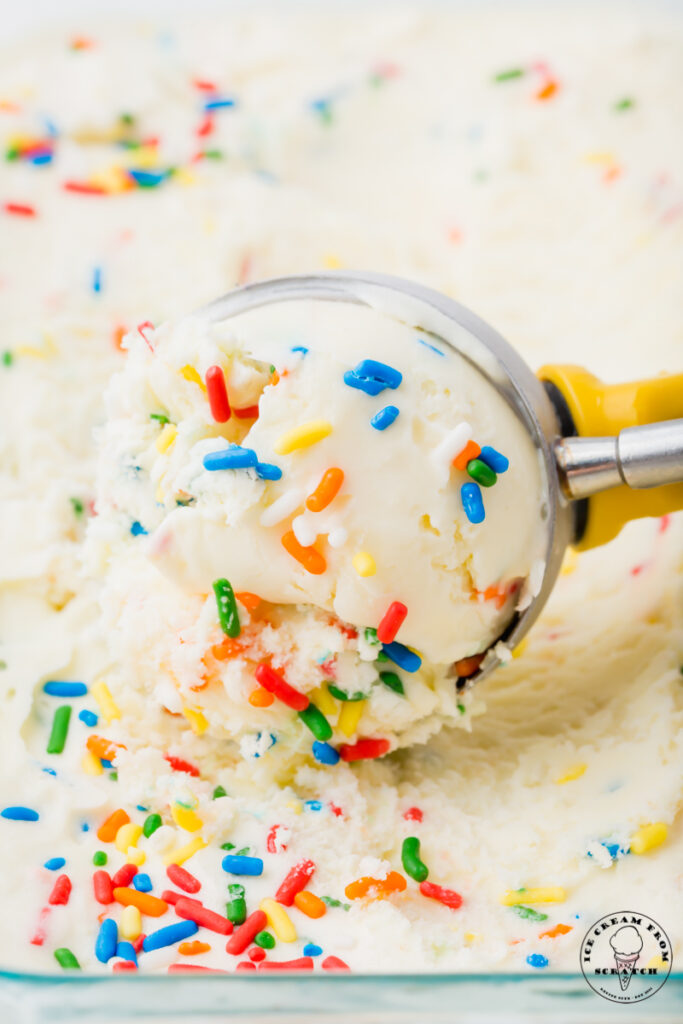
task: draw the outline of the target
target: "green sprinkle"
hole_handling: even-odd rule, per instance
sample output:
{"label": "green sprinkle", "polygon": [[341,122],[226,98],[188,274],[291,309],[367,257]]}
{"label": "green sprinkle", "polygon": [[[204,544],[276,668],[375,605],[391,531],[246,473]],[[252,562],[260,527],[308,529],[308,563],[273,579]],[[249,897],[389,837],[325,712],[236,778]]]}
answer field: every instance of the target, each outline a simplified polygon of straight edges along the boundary
{"label": "green sprinkle", "polygon": [[272,949],[275,945],[275,939],[273,935],[266,930],[264,930],[256,934],[253,941],[262,948],[267,949]]}
{"label": "green sprinkle", "polygon": [[119,114],[119,122],[124,125],[128,126],[132,126],[135,122],[136,118],[133,114],[126,112]]}
{"label": "green sprinkle", "polygon": [[346,702],[354,702],[366,699],[368,695],[365,693],[359,691],[352,694],[348,694],[332,683],[328,682],[328,689],[331,695],[337,699]]}
{"label": "green sprinkle", "polygon": [[376,629],[371,627],[366,627],[364,630],[364,635],[366,643],[373,645],[379,645],[380,641],[379,641]]}
{"label": "green sprinkle", "polygon": [[72,497],[69,499],[72,506],[73,512],[76,517],[79,517],[83,515],[85,508],[84,504],[82,500],[76,497]]}
{"label": "green sprinkle", "polygon": [[476,482],[485,487],[491,487],[497,482],[497,474],[483,461],[475,458],[470,460],[467,464],[467,472]]}
{"label": "green sprinkle", "polygon": [[635,106],[635,102],[632,98],[624,97],[615,103],[613,109],[618,112],[625,111],[631,109]]}
{"label": "green sprinkle", "polygon": [[3,365],[6,367],[10,367],[13,362],[13,353],[9,350],[5,350],[2,354],[1,360]]}
{"label": "green sprinkle", "polygon": [[215,800],[227,796],[227,793],[223,786],[219,785],[213,790],[212,799]]}
{"label": "green sprinkle", "polygon": [[148,815],[143,824],[143,833],[146,838],[150,837],[162,824],[162,817],[157,813],[153,813]]}
{"label": "green sprinkle", "polygon": [[326,717],[313,703],[309,703],[308,707],[302,711],[298,712],[298,716],[310,730],[316,738],[321,741],[327,741],[332,737],[333,731]]}
{"label": "green sprinkle", "polygon": [[389,661],[389,657],[384,651],[380,650],[377,654],[376,659],[377,662],[385,663]]}
{"label": "green sprinkle", "polygon": [[212,149],[203,151],[203,157],[209,159],[223,159],[224,155],[222,151],[218,149]]}
{"label": "green sprinkle", "polygon": [[271,375],[276,373],[276,368],[274,364],[271,364],[270,367],[270,373]]}
{"label": "green sprinkle", "polygon": [[250,856],[250,846],[245,846],[235,852],[235,856]]}
{"label": "green sprinkle", "polygon": [[340,907],[346,911],[350,910],[350,904],[346,904],[341,901],[328,896],[320,897],[325,904],[330,907],[334,908],[338,908]]}
{"label": "green sprinkle", "polygon": [[427,879],[429,872],[427,867],[420,858],[420,840],[416,837],[407,837],[403,842],[401,855],[403,868],[409,876],[419,883],[423,882]]}
{"label": "green sprinkle", "polygon": [[236,883],[232,883],[228,885],[228,890],[231,895],[235,898],[245,898],[245,888],[242,884]]}
{"label": "green sprinkle", "polygon": [[92,860],[93,865],[97,867],[102,867],[106,865],[108,861],[108,856],[105,851],[99,850],[94,853]]}
{"label": "green sprinkle", "polygon": [[380,679],[386,686],[397,694],[404,695],[404,686],[399,676],[395,672],[388,671],[380,673]]}
{"label": "green sprinkle", "polygon": [[0,670],[3,670],[7,668],[7,663],[4,659],[0,659]]}
{"label": "green sprinkle", "polygon": [[71,713],[71,707],[68,705],[63,705],[56,709],[54,716],[51,731],[46,750],[48,754],[60,754],[63,752],[68,732]]}
{"label": "green sprinkle", "polygon": [[519,917],[537,922],[541,922],[548,919],[548,915],[525,906],[519,905],[511,907],[511,908]]}
{"label": "green sprinkle", "polygon": [[235,844],[234,844],[230,842],[226,842],[221,845],[221,849],[228,851],[235,849]]}
{"label": "green sprinkle", "polygon": [[465,714],[466,710],[466,709],[465,705],[461,703],[457,703],[457,708],[460,714]]}
{"label": "green sprinkle", "polygon": [[115,770],[110,772],[108,776],[110,780],[115,782],[118,781],[118,772]]}
{"label": "green sprinkle", "polygon": [[240,634],[241,630],[237,605],[232,586],[226,578],[214,580],[213,589],[215,594],[220,624],[224,633],[231,638],[237,638]]}
{"label": "green sprinkle", "polygon": [[80,970],[81,968],[79,963],[72,951],[65,947],[62,947],[54,950],[54,957],[63,969],[75,969]]}
{"label": "green sprinkle", "polygon": [[492,80],[499,83],[514,80],[523,77],[525,73],[523,69],[517,68],[513,68],[497,73]]}
{"label": "green sprinkle", "polygon": [[237,896],[226,904],[226,915],[229,921],[234,925],[241,925],[246,919],[246,902],[243,896]]}
{"label": "green sprinkle", "polygon": [[158,422],[162,426],[170,422],[170,418],[164,413],[151,413],[149,418]]}
{"label": "green sprinkle", "polygon": [[17,159],[20,155],[20,151],[18,147],[14,146],[8,148],[5,152],[5,157],[7,161],[13,161]]}

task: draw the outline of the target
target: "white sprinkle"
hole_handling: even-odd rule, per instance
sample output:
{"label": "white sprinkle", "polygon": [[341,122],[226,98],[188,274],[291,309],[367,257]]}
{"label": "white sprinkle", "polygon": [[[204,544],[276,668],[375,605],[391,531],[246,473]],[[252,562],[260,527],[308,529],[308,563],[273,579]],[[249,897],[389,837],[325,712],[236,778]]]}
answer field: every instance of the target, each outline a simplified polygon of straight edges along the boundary
{"label": "white sprinkle", "polygon": [[533,600],[540,592],[542,588],[545,572],[545,561],[541,559],[537,559],[533,563],[528,577],[525,581],[516,605],[516,610],[521,612],[527,609],[531,604]]}
{"label": "white sprinkle", "polygon": [[346,529],[342,527],[337,527],[328,534],[328,544],[334,549],[341,548],[346,542],[348,538],[348,534]]}
{"label": "white sprinkle", "polygon": [[281,495],[263,512],[260,518],[260,524],[267,527],[276,525],[293,513],[303,501],[305,496],[303,490],[296,488],[292,488]]}
{"label": "white sprinkle", "polygon": [[463,421],[447,434],[431,453],[431,459],[444,481],[448,479],[451,463],[471,437],[471,427],[467,422]]}
{"label": "white sprinkle", "polygon": [[310,518],[303,514],[296,517],[292,522],[292,529],[299,544],[303,547],[308,547],[314,544],[317,537],[317,531]]}

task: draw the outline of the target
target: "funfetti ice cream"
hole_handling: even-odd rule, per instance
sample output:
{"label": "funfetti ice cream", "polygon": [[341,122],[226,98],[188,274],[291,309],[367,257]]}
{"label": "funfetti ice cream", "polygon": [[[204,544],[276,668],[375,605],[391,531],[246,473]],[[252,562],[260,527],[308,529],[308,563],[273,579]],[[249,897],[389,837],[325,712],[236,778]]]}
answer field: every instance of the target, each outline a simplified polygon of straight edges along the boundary
{"label": "funfetti ice cream", "polygon": [[[326,268],[368,268],[423,282],[470,307],[517,347],[530,365],[572,360],[612,382],[680,369],[683,219],[681,181],[681,18],[654,5],[519,4],[488,6],[366,5],[340,17],[330,7],[215,13],[209,21],[82,24],[18,44],[0,60],[0,895],[0,965],[22,971],[138,972],[328,970],[419,972],[578,971],[581,939],[600,918],[626,908],[650,915],[672,940],[674,970],[681,947],[682,537],[679,517],[632,523],[611,546],[568,558],[550,602],[514,658],[464,696],[445,667],[496,638],[513,602],[490,588],[533,574],[534,466],[506,411],[461,368],[422,343],[435,340],[385,321],[317,308],[208,326],[187,316],[239,283]],[[490,488],[450,463],[452,434],[464,421],[470,439],[510,460]],[[474,524],[461,501],[466,480],[479,485],[486,518]],[[395,602],[391,617],[396,638],[384,644],[375,633]],[[311,445],[287,450],[286,436],[304,426]]]}

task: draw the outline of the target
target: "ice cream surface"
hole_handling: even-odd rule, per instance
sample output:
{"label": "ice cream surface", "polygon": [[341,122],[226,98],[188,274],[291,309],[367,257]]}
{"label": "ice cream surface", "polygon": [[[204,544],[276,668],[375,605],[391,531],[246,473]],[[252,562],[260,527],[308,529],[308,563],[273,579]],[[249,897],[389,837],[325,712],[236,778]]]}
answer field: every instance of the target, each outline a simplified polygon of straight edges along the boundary
{"label": "ice cream surface", "polygon": [[[681,19],[656,5],[616,8],[581,5],[519,5],[488,11],[423,6],[357,10],[351,20],[330,9],[251,11],[183,24],[82,24],[15,45],[0,64],[0,318],[0,480],[1,885],[0,962],[19,969],[114,971],[164,972],[180,963],[227,971],[293,960],[316,972],[347,964],[355,971],[577,970],[580,938],[600,916],[631,905],[660,921],[681,956],[681,522],[675,517],[631,525],[609,548],[569,558],[552,599],[521,652],[470,695],[459,696],[447,667],[496,637],[514,599],[506,586],[530,575],[538,477],[516,425],[456,360],[450,365],[412,332],[375,318],[369,351],[360,311],[298,308],[211,327],[186,316],[240,282],[324,268],[370,268],[422,281],[471,307],[519,348],[530,364],[572,360],[613,381],[675,368],[681,344]],[[460,422],[511,461],[492,488],[482,488],[486,520],[472,524],[459,501],[465,474],[433,456]],[[344,383],[344,375],[370,357],[401,372],[401,384],[373,396]],[[219,423],[202,386],[212,366],[222,370],[233,415]],[[304,505],[330,467],[343,470],[344,484],[318,513]],[[309,447],[286,451],[283,434],[323,420],[332,429]],[[374,634],[393,601],[408,609],[393,642],[382,645]],[[255,453],[241,469],[206,469],[231,443]],[[305,573],[298,548],[316,549],[326,572]],[[383,431],[369,421],[389,404],[400,413]],[[259,931],[239,931],[244,914]]]}

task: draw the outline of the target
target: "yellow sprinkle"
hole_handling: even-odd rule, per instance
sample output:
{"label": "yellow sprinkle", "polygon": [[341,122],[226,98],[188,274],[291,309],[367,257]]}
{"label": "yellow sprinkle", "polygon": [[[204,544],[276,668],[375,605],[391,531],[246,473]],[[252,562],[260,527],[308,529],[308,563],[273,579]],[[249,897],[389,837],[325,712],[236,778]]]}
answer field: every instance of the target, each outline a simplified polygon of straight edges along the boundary
{"label": "yellow sprinkle", "polygon": [[81,769],[86,774],[95,776],[103,774],[104,770],[100,760],[96,757],[90,751],[86,751],[83,756],[81,763]]}
{"label": "yellow sprinkle", "polygon": [[563,902],[566,898],[566,892],[564,888],[555,886],[542,887],[518,890],[508,890],[501,898],[501,903],[506,906],[512,906],[543,903]]}
{"label": "yellow sprinkle", "polygon": [[288,801],[286,805],[288,809],[292,810],[295,814],[300,815],[303,809],[302,804],[296,800],[292,800]]}
{"label": "yellow sprinkle", "polygon": [[156,146],[145,145],[147,146],[141,146],[131,152],[131,163],[135,168],[148,169],[154,169],[158,164],[158,151]]}
{"label": "yellow sprinkle", "polygon": [[91,691],[99,707],[102,716],[105,720],[108,723],[121,717],[120,711],[112,696],[107,684],[101,678],[92,684]]}
{"label": "yellow sprinkle", "polygon": [[195,811],[174,803],[171,807],[171,814],[176,824],[181,828],[189,832],[195,832],[202,828],[204,821],[197,815]]}
{"label": "yellow sprinkle", "polygon": [[472,945],[481,941],[481,937],[478,933],[470,932],[465,932],[464,937],[465,943],[468,945]]}
{"label": "yellow sprinkle", "polygon": [[278,939],[283,942],[292,942],[297,940],[297,932],[284,907],[275,900],[271,898],[267,898],[262,900],[259,906],[261,910],[265,913],[269,924]]}
{"label": "yellow sprinkle", "polygon": [[343,703],[338,720],[337,727],[345,736],[350,737],[355,733],[367,702],[363,700],[357,701],[348,701]]}
{"label": "yellow sprinkle", "polygon": [[160,504],[163,504],[165,500],[165,495],[161,483],[157,487],[155,494],[155,501]]}
{"label": "yellow sprinkle", "polygon": [[156,447],[159,453],[163,454],[174,444],[177,434],[177,429],[176,425],[167,422],[163,427],[156,440]]}
{"label": "yellow sprinkle", "polygon": [[310,698],[313,702],[325,716],[331,716],[336,713],[338,706],[336,701],[329,692],[326,684],[322,684],[311,693]]}
{"label": "yellow sprinkle", "polygon": [[339,269],[342,267],[342,263],[336,254],[330,253],[323,256],[323,266],[327,269],[333,270],[335,269]]}
{"label": "yellow sprinkle", "polygon": [[650,968],[661,969],[667,966],[662,958],[658,953],[649,960],[645,966],[646,968]]}
{"label": "yellow sprinkle", "polygon": [[613,165],[617,162],[614,154],[608,151],[594,151],[596,152],[587,153],[584,157],[584,161],[589,164],[608,165]]}
{"label": "yellow sprinkle", "polygon": [[187,186],[196,183],[196,175],[184,168],[178,168],[173,175],[173,182]]}
{"label": "yellow sprinkle", "polygon": [[130,190],[134,187],[132,182],[125,170],[121,167],[114,165],[105,170],[92,175],[89,180],[89,183],[104,189],[109,194],[118,194]]}
{"label": "yellow sprinkle", "polygon": [[567,547],[562,564],[561,571],[561,576],[567,576],[573,573],[577,569],[579,561],[579,557],[575,549]]}
{"label": "yellow sprinkle", "polygon": [[630,852],[638,855],[643,854],[665,842],[668,832],[667,825],[663,822],[643,825],[632,835],[630,842]]}
{"label": "yellow sprinkle", "polygon": [[289,454],[295,450],[308,447],[322,440],[332,432],[332,425],[327,420],[313,420],[304,423],[281,435],[276,441],[274,447],[275,453],[281,455]]}
{"label": "yellow sprinkle", "polygon": [[206,393],[206,386],[199,373],[193,366],[186,364],[180,371],[180,375],[188,381],[197,384]]}
{"label": "yellow sprinkle", "polygon": [[140,866],[144,864],[146,860],[146,855],[145,851],[136,847],[130,847],[127,853],[127,862],[131,864],[135,864],[136,866]]}
{"label": "yellow sprinkle", "polygon": [[524,637],[520,643],[513,649],[512,654],[512,659],[518,659],[522,657],[526,651],[528,647],[529,642],[528,637]]}
{"label": "yellow sprinkle", "polygon": [[18,355],[43,360],[48,358],[51,354],[49,351],[26,345],[27,346],[17,346],[13,351]]}
{"label": "yellow sprinkle", "polygon": [[204,733],[208,727],[208,722],[203,713],[199,710],[187,707],[183,707],[182,712],[190,724],[193,731],[198,736]]}
{"label": "yellow sprinkle", "polygon": [[359,576],[364,577],[372,577],[376,572],[376,564],[374,559],[367,551],[359,551],[353,556],[352,561],[353,567]]}
{"label": "yellow sprinkle", "polygon": [[189,843],[172,851],[164,856],[164,864],[167,866],[171,864],[177,864],[181,865],[194,855],[198,851],[206,847],[206,843],[201,836],[197,836]]}
{"label": "yellow sprinkle", "polygon": [[579,778],[584,774],[587,768],[587,763],[578,763],[572,767],[563,775],[555,780],[556,784],[564,784]]}
{"label": "yellow sprinkle", "polygon": [[133,941],[138,938],[142,931],[142,924],[141,913],[138,907],[131,905],[124,907],[121,914],[119,924],[119,932],[121,937],[127,940]]}
{"label": "yellow sprinkle", "polygon": [[142,826],[132,822],[128,822],[120,827],[116,833],[115,842],[117,849],[126,854],[130,847],[135,847],[143,831]]}

